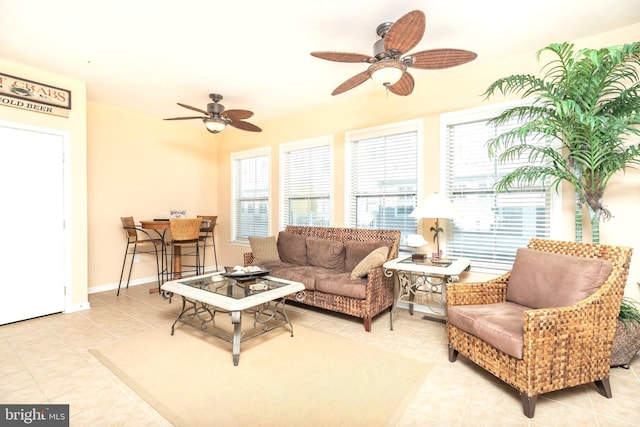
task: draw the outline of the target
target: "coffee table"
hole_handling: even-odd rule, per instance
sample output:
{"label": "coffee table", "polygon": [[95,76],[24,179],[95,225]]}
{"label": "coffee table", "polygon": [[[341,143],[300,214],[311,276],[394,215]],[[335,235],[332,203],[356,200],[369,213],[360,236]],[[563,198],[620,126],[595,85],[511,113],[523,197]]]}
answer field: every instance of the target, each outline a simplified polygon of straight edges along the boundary
{"label": "coffee table", "polygon": [[[240,353],[240,343],[263,334],[281,326],[289,325],[290,331],[293,338],[293,326],[285,311],[285,300],[288,295],[305,290],[302,283],[266,276],[246,281],[240,281],[230,278],[223,277],[221,272],[194,277],[170,281],[163,284],[161,289],[170,296],[179,295],[182,299],[182,310],[171,327],[172,336],[179,321],[211,334],[232,344],[233,364],[238,366]],[[216,325],[216,316],[220,312],[231,318],[233,333]],[[242,331],[242,313],[249,315],[253,326]]]}

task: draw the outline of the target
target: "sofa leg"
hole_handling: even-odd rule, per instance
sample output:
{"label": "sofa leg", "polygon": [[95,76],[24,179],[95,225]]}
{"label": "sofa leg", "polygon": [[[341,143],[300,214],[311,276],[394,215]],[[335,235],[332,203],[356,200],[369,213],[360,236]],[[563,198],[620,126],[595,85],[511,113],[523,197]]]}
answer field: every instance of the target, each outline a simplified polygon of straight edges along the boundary
{"label": "sofa leg", "polygon": [[523,407],[523,411],[525,415],[529,418],[533,418],[538,395],[529,396],[524,393],[521,393],[521,399]]}
{"label": "sofa leg", "polygon": [[609,378],[604,378],[606,379],[594,381],[596,382],[595,383],[599,393],[603,396],[607,398],[611,398],[612,394],[610,385]]}
{"label": "sofa leg", "polygon": [[372,318],[370,317],[366,317],[362,320],[364,320],[364,327],[366,332],[370,332],[371,330]]}
{"label": "sofa leg", "polygon": [[458,351],[450,346],[448,348],[448,358],[450,362],[455,362],[457,358],[458,354]]}

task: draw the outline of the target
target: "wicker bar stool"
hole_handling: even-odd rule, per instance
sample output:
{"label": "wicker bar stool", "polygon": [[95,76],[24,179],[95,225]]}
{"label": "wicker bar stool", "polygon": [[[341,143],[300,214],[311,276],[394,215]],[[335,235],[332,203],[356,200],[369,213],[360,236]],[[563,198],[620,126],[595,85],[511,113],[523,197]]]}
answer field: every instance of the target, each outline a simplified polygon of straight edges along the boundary
{"label": "wicker bar stool", "polygon": [[171,248],[171,260],[170,264],[172,268],[172,278],[177,279],[182,277],[182,259],[183,249],[193,249],[193,252],[185,252],[185,256],[195,255],[195,275],[199,274],[200,268],[200,256],[199,252],[200,240],[199,241],[202,218],[193,218],[181,219],[173,218],[169,220],[169,226],[171,238],[166,244],[168,249]]}
{"label": "wicker bar stool", "polygon": [[[204,220],[202,226],[200,230],[200,234],[199,238],[202,249],[202,259],[201,270],[200,274],[204,274],[206,258],[206,250],[207,246],[211,246],[213,248],[215,267],[216,272],[218,268],[217,252],[215,242],[215,236],[214,232],[217,221],[217,216],[207,215],[197,215],[198,218],[202,218]],[[208,224],[205,222],[208,221]]]}
{"label": "wicker bar stool", "polygon": [[128,289],[135,256],[138,254],[152,254],[155,256],[158,280],[158,287],[162,282],[161,277],[162,271],[160,265],[160,259],[158,254],[163,254],[163,241],[159,238],[153,238],[148,232],[141,228],[136,226],[133,217],[121,217],[121,222],[127,239],[119,282],[117,294],[119,296],[126,264],[129,256],[131,257],[128,275],[126,283],[126,288]]}

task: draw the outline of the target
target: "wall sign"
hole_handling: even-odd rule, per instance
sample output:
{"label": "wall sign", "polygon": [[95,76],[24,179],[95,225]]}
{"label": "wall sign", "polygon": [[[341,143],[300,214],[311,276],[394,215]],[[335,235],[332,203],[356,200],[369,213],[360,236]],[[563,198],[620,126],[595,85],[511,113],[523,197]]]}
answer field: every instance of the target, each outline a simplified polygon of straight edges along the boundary
{"label": "wall sign", "polygon": [[71,91],[20,78],[2,73],[0,73],[0,105],[24,109],[59,116],[68,117],[68,112],[71,108]]}

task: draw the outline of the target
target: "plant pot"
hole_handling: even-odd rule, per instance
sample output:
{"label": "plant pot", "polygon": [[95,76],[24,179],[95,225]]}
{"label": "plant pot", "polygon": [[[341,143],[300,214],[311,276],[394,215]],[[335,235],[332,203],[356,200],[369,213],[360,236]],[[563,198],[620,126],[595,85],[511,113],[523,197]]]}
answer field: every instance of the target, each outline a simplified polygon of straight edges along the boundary
{"label": "plant pot", "polygon": [[624,323],[619,320],[613,342],[610,362],[610,366],[615,367],[622,366],[620,367],[628,368],[629,364],[632,359],[640,349],[640,323],[629,321]]}

